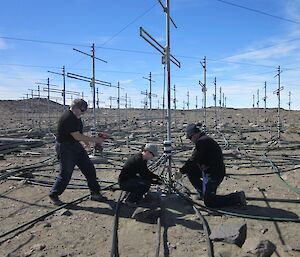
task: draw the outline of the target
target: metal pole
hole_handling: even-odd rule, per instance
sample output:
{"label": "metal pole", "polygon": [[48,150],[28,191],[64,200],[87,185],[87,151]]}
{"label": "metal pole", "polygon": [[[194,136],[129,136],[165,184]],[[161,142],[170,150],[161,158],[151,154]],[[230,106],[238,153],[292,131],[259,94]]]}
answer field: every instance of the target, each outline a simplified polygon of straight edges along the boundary
{"label": "metal pole", "polygon": [[[96,102],[95,89],[95,46],[93,42],[92,47],[92,80],[91,84],[93,95],[93,125],[92,136],[95,136],[96,134],[96,123],[95,106]],[[96,153],[96,144],[94,144],[93,150],[93,154],[95,157]]]}
{"label": "metal pole", "polygon": [[170,57],[170,0],[165,0],[167,1],[166,12],[166,40],[167,44],[165,50],[167,66],[167,85],[168,105],[168,116],[167,135],[167,140],[170,141],[171,139],[171,92],[171,76]]}
{"label": "metal pole", "polygon": [[222,106],[224,109],[224,102],[225,102],[224,98],[224,96],[225,98],[224,93],[222,93],[222,100],[223,98]]}
{"label": "metal pole", "polygon": [[96,119],[95,112],[96,104],[95,87],[95,46],[93,42],[92,49],[92,82],[93,98],[93,119],[94,133],[96,133]]}
{"label": "metal pole", "polygon": [[149,78],[149,82],[150,82],[149,86],[150,88],[149,93],[150,109],[150,116],[151,114],[150,119],[150,134],[151,138],[153,136],[152,131],[152,115],[153,117],[152,110],[152,82],[151,73],[150,71]]}
{"label": "metal pole", "polygon": [[220,124],[222,121],[222,108],[221,103],[222,105],[221,96],[222,95],[221,86],[219,90],[220,96],[219,100],[220,112]]}
{"label": "metal pole", "polygon": [[[42,117],[40,116],[42,115],[41,112],[42,112],[39,108],[38,113],[39,121],[38,124],[40,132],[41,130],[41,121]],[[38,84],[38,100],[37,101],[39,107],[40,105],[40,87]]]}
{"label": "metal pole", "polygon": [[259,113],[260,115],[259,110],[259,88],[257,91],[257,125],[259,125]]}
{"label": "metal pole", "polygon": [[291,110],[291,91],[289,91],[289,100],[288,104],[289,108],[289,114]]}
{"label": "metal pole", "polygon": [[26,100],[27,98],[26,103],[26,124],[29,119],[29,105],[28,107],[29,101],[29,96],[30,95],[26,94]]}
{"label": "metal pole", "polygon": [[280,66],[278,66],[278,93],[277,91],[278,99],[278,113],[277,128],[278,132],[277,130],[277,138],[280,139],[280,129],[281,125],[280,116],[280,90],[281,92],[280,83],[280,75],[281,71],[280,70]]}
{"label": "metal pole", "polygon": [[[166,59],[167,65],[167,77],[168,107],[168,114],[167,135],[167,143],[165,143],[165,147],[167,148],[166,144],[168,144],[170,149],[171,149],[171,102],[171,77],[170,56],[170,0],[166,0],[167,5],[166,6],[166,40],[167,44],[165,50]],[[171,174],[171,154],[172,153],[168,154],[167,163],[167,168],[169,177],[168,178],[169,182],[172,183]]]}
{"label": "metal pole", "polygon": [[164,77],[163,92],[163,125],[165,128],[165,88],[166,84],[165,86],[166,82],[165,84],[166,80],[166,67],[164,63]]}
{"label": "metal pole", "polygon": [[217,128],[217,96],[216,98],[217,91],[216,82],[216,78],[215,76],[214,82],[215,90],[215,94],[213,95],[214,99],[215,109],[215,128]]}
{"label": "metal pole", "polygon": [[266,98],[267,100],[266,91],[266,82],[265,80],[264,85],[265,83],[264,90],[265,95],[263,101],[264,99],[264,121],[266,127],[267,117],[266,111],[267,113],[266,106]]}
{"label": "metal pole", "polygon": [[50,103],[50,88],[49,77],[47,80],[47,89],[48,93],[47,98],[47,103],[48,119],[48,129],[50,133],[50,123],[51,125],[50,116],[50,105],[49,107]]}
{"label": "metal pole", "polygon": [[225,111],[226,111],[225,107],[224,103],[225,105],[225,96],[223,92],[222,95],[223,103],[222,101],[223,112],[224,122],[225,124],[226,119],[225,118],[225,114],[226,116]]}
{"label": "metal pole", "polygon": [[173,102],[174,106],[174,124],[175,128],[177,128],[176,115],[176,85],[174,85],[174,90],[173,88],[174,94],[174,98]]}
{"label": "metal pole", "polygon": [[126,111],[125,116],[126,120],[128,120],[128,112],[127,111],[128,107],[127,102],[128,101],[127,98],[128,100],[127,93],[125,93],[125,113]]}
{"label": "metal pole", "polygon": [[119,129],[119,133],[121,129],[120,126],[121,121],[120,108],[120,84],[118,81],[118,88],[117,86],[118,90],[118,96],[117,100],[118,112],[118,122],[119,120],[118,124],[119,123],[118,127]]}
{"label": "metal pole", "polygon": [[206,128],[206,120],[207,116],[205,115],[207,115],[206,110],[206,90],[207,92],[206,85],[206,57],[205,55],[203,62],[204,79],[203,93],[204,97],[204,128]]}
{"label": "metal pole", "polygon": [[63,79],[63,89],[62,93],[63,99],[63,110],[67,109],[66,108],[66,99],[65,86],[66,88],[65,81],[65,67],[64,65],[62,69]]}

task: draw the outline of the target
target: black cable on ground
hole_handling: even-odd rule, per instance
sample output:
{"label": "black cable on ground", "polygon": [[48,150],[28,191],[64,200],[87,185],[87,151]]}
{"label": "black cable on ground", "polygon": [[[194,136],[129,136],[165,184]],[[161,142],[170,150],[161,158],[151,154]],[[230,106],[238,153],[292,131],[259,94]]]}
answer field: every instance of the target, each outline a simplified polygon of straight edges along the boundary
{"label": "black cable on ground", "polygon": [[[0,235],[0,238],[2,238],[12,233],[25,227],[35,223],[39,221],[43,220],[47,217],[53,214],[57,211],[66,207],[69,205],[74,204],[76,204],[86,199],[91,195],[89,194],[88,194],[69,202],[64,204],[42,215],[16,227],[16,228],[10,230]],[[106,190],[113,186],[114,185],[110,185],[108,186],[102,189],[102,190]],[[23,230],[26,231],[26,230],[27,229]],[[1,244],[3,242],[2,240]]]}
{"label": "black cable on ground", "polygon": [[291,222],[300,223],[300,219],[287,218],[273,217],[269,216],[253,215],[238,213],[232,212],[214,208],[211,208],[200,204],[194,201],[180,192],[174,187],[170,185],[166,185],[169,186],[173,190],[180,196],[188,202],[195,205],[199,206],[202,210],[213,213],[218,214],[222,214],[236,217],[252,219],[263,220],[270,221],[287,222]]}
{"label": "black cable on ground", "polygon": [[10,176],[15,175],[22,172],[32,169],[41,167],[50,165],[49,164],[48,161],[54,160],[54,158],[53,156],[48,158],[47,159],[34,164],[31,164],[24,167],[21,167],[13,168],[13,170],[5,172],[5,173],[0,176],[0,180],[4,179]]}
{"label": "black cable on ground", "polygon": [[197,208],[193,205],[193,208],[196,214],[199,218],[201,221],[203,225],[205,235],[207,244],[208,256],[209,257],[214,257],[213,245],[211,240],[210,239],[209,234],[210,236],[210,229],[208,224],[204,217],[201,214]]}
{"label": "black cable on ground", "polygon": [[124,191],[121,191],[119,196],[115,210],[114,221],[113,226],[112,243],[111,252],[110,257],[119,257],[118,242],[118,236],[119,218],[119,212],[122,202],[124,198]]}

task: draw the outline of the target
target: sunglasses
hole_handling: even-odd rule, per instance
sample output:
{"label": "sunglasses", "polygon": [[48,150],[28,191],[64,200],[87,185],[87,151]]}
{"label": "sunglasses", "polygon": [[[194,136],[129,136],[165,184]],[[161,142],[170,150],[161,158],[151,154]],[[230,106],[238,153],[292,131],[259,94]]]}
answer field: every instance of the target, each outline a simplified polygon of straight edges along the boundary
{"label": "sunglasses", "polygon": [[83,108],[79,108],[79,109],[81,112],[85,112],[87,110]]}

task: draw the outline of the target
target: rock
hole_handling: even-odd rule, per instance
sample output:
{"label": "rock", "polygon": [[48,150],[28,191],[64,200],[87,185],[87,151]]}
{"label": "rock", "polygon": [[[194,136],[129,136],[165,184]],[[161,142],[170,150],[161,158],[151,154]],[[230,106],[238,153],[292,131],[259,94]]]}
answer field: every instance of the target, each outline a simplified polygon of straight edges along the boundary
{"label": "rock", "polygon": [[40,251],[46,248],[46,245],[44,244],[34,244],[31,248],[31,250],[36,251]]}
{"label": "rock", "polygon": [[58,214],[61,216],[66,215],[64,216],[69,216],[73,215],[72,212],[66,209],[60,209],[62,210],[58,211]]}
{"label": "rock", "polygon": [[246,237],[247,230],[247,226],[245,222],[241,223],[227,221],[226,222],[222,224],[217,228],[213,230],[210,236],[210,239],[214,241],[226,241],[224,242],[235,244],[241,247],[245,241]]}
{"label": "rock", "polygon": [[138,206],[132,215],[132,218],[136,219],[138,221],[148,222],[151,223],[155,223],[161,212],[161,210],[159,207],[154,209],[139,207]]}
{"label": "rock", "polygon": [[290,244],[291,245],[284,245],[284,251],[288,252],[289,251],[300,251],[300,244],[296,245],[295,243],[294,245]]}
{"label": "rock", "polygon": [[256,238],[248,238],[245,242],[242,248],[244,252],[249,253],[251,253],[258,257],[268,257],[272,255],[276,248],[276,247],[271,241],[267,240],[263,240]]}
{"label": "rock", "polygon": [[227,251],[223,251],[218,253],[217,253],[216,257],[231,257],[232,255],[232,253]]}
{"label": "rock", "polygon": [[51,227],[51,223],[47,222],[43,225],[44,228]]}
{"label": "rock", "polygon": [[132,133],[128,136],[128,139],[135,139],[136,136],[134,132]]}
{"label": "rock", "polygon": [[262,225],[260,231],[263,235],[264,234],[268,231],[268,227],[267,229],[266,227]]}

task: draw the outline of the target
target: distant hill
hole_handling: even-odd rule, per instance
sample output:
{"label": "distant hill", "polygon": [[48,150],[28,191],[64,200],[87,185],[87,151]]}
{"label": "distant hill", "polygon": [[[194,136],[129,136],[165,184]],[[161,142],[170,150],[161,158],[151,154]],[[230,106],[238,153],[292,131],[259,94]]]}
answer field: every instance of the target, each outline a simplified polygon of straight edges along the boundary
{"label": "distant hill", "polygon": [[[28,112],[47,112],[48,110],[48,100],[44,98],[30,98],[32,99],[18,100],[0,100],[0,107],[3,113],[16,113],[21,112],[25,110],[28,110]],[[50,110],[53,110],[58,111],[63,109],[63,105],[60,104],[49,100],[49,106]]]}

